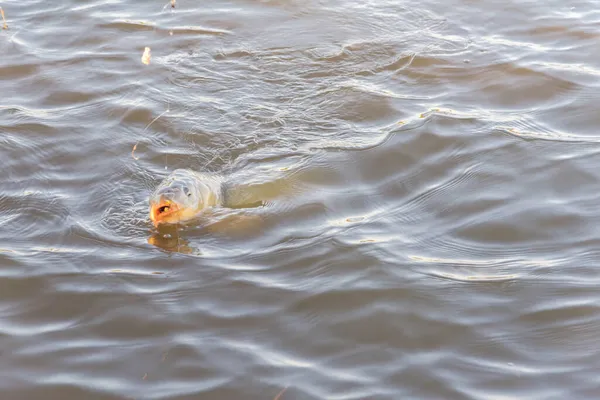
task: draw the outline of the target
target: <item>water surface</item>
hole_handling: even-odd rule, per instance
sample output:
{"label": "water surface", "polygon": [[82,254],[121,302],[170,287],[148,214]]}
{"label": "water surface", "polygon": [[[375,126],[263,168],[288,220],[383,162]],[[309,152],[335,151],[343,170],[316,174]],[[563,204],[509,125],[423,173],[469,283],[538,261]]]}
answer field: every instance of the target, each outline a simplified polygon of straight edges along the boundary
{"label": "water surface", "polygon": [[[287,386],[280,399],[591,399],[600,397],[600,326],[599,261],[600,97],[600,3],[596,1],[501,1],[285,0],[178,1],[175,9],[160,1],[3,1],[9,29],[0,31],[0,155],[2,170],[0,201],[0,366],[2,399],[272,399]],[[148,220],[147,201],[152,189],[176,167],[221,174],[269,198],[262,206],[218,211],[190,226],[168,233],[155,231]],[[140,63],[145,46],[153,49],[150,65]]]}

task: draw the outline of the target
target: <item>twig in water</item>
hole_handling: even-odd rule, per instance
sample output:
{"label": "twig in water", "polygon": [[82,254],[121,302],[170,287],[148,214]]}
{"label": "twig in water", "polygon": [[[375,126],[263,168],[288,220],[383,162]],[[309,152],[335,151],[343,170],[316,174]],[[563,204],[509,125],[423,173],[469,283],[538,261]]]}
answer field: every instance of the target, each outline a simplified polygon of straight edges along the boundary
{"label": "twig in water", "polygon": [[[166,110],[158,116],[155,118],[147,125],[146,126],[142,132],[142,134],[145,133],[148,128],[156,121],[165,114],[169,112],[170,110],[170,103],[168,103],[168,105],[167,110]],[[139,143],[139,140],[133,147],[131,154],[134,159],[136,160],[140,159],[134,155],[135,152]]]}
{"label": "twig in water", "polygon": [[0,8],[0,13],[2,17],[3,23],[3,28],[4,30],[8,30],[8,26],[6,21],[4,12],[1,6]]}
{"label": "twig in water", "polygon": [[151,57],[151,51],[150,47],[145,47],[144,53],[143,54],[141,58],[142,63],[146,65],[149,65]]}
{"label": "twig in water", "polygon": [[158,116],[151,121],[144,129],[142,133],[143,133],[156,121],[165,114],[169,112],[170,110],[170,105],[168,105],[167,110],[166,110]]}
{"label": "twig in water", "polygon": [[135,150],[136,151],[139,141],[138,141],[133,147],[131,154],[133,159],[135,160],[139,160],[139,157],[136,157],[134,154]]}
{"label": "twig in water", "polygon": [[280,400],[281,397],[288,388],[287,386],[283,389],[282,389],[274,399],[275,400]]}

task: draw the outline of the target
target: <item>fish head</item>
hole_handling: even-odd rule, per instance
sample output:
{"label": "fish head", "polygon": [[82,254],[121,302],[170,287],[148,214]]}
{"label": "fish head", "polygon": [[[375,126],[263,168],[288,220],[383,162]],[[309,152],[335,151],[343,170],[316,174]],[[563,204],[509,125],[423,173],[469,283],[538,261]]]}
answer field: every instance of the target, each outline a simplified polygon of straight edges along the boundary
{"label": "fish head", "polygon": [[195,181],[176,177],[169,177],[159,185],[150,197],[150,218],[155,227],[157,227],[162,224],[176,224],[194,218],[203,207],[203,200],[200,191],[196,189]]}

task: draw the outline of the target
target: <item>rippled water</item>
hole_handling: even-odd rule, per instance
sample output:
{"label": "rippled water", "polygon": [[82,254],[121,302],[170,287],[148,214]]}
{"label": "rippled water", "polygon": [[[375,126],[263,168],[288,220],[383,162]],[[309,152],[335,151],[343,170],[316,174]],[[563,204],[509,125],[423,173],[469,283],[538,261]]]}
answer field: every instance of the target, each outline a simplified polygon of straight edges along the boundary
{"label": "rippled water", "polygon": [[[285,388],[279,399],[591,399],[600,397],[600,338],[599,250],[600,111],[600,1],[506,1],[281,0],[179,1],[173,10],[166,1],[8,1],[2,3],[9,29],[0,32],[0,157],[2,164],[0,203],[1,399],[273,399]],[[217,173],[267,201],[262,207],[217,210],[192,226],[166,232],[153,230],[146,207],[150,191],[172,170],[182,167]],[[145,46],[153,49],[150,65],[140,63]]]}

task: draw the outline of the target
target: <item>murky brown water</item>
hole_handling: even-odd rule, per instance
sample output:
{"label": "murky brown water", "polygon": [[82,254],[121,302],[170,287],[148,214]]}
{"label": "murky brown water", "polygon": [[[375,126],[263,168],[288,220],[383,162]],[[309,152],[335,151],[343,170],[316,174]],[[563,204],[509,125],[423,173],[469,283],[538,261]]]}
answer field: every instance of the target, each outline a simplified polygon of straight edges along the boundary
{"label": "murky brown water", "polygon": [[[272,399],[286,386],[280,400],[337,399],[600,399],[600,131],[600,1],[505,1],[282,0],[178,1],[174,10],[165,1],[3,1],[9,29],[0,32],[0,154],[2,169],[0,200],[0,391],[2,399]],[[179,231],[155,232],[148,219],[147,202],[152,188],[173,169],[182,167],[217,173],[269,200],[261,207],[220,210]],[[149,66],[139,61],[145,46],[153,48]]]}

